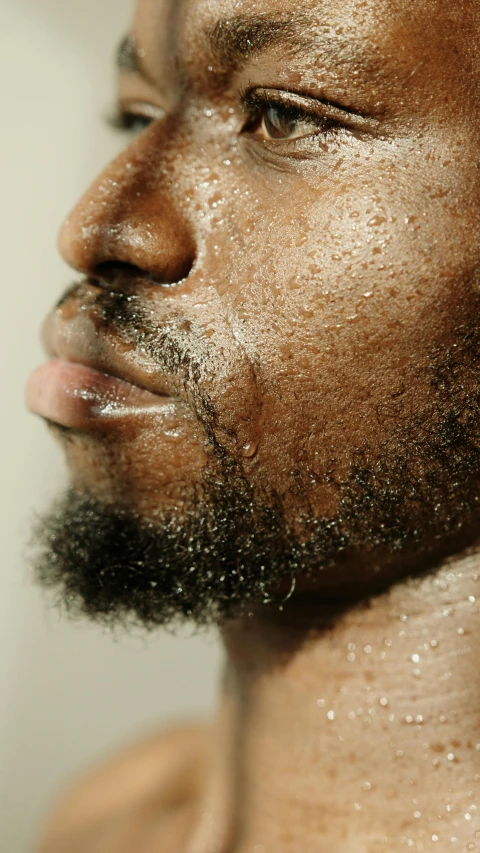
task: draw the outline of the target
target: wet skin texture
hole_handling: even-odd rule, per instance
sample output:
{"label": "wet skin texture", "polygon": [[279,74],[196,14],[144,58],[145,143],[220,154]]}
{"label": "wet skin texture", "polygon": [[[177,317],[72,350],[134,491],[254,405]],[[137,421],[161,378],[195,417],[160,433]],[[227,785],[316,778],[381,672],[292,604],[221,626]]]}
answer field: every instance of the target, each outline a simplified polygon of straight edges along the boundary
{"label": "wet skin texture", "polygon": [[186,614],[201,620],[234,614],[272,594],[280,600],[291,589],[290,580],[322,596],[363,595],[406,574],[425,570],[445,555],[475,542],[479,507],[479,203],[480,12],[476,3],[439,0],[410,4],[388,0],[306,2],[300,12],[273,0],[257,2],[139,0],[130,41],[122,47],[118,102],[126,124],[136,114],[149,120],[88,192],[63,226],[60,243],[64,258],[87,278],[68,293],[49,322],[69,325],[83,311],[101,340],[110,339],[144,372],[152,389],[170,393],[173,403],[159,419],[101,420],[83,433],[62,432],[75,490],[45,523],[39,571],[45,583],[65,585],[71,603],[80,596],[91,615],[113,617],[132,611],[148,625]]}

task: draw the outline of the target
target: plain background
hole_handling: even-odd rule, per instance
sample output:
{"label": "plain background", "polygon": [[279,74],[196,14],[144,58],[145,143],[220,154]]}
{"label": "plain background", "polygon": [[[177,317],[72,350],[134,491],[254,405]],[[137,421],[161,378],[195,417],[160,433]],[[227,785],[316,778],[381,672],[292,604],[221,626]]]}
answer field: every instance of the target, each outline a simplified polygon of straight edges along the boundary
{"label": "plain background", "polygon": [[1,455],[0,690],[0,851],[7,853],[31,853],[46,810],[57,792],[75,775],[128,741],[163,724],[207,714],[214,702],[220,655],[216,638],[160,636],[115,638],[88,624],[69,624],[45,604],[44,597],[30,582],[25,553],[33,513],[45,506],[65,481],[61,455],[41,421],[25,413],[23,401],[25,378],[42,357],[37,332],[41,319],[73,277],[57,256],[55,246],[57,228],[68,209],[122,143],[100,123],[113,94],[111,60],[115,44],[127,28],[131,12],[131,0],[0,0],[0,108],[1,360],[2,450]]}

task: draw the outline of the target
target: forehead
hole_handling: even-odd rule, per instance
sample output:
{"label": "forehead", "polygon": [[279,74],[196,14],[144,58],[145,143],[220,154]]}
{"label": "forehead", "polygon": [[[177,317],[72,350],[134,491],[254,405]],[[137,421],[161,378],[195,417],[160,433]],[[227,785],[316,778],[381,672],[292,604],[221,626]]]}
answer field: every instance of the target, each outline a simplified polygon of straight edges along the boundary
{"label": "forehead", "polygon": [[[229,80],[231,72],[244,64],[228,60],[228,36],[233,34],[234,55],[263,64],[257,71],[276,85],[286,80],[304,85],[325,85],[349,100],[355,92],[369,101],[403,111],[407,121],[409,111],[415,108],[419,116],[435,116],[455,130],[453,116],[457,113],[457,130],[462,123],[468,128],[480,106],[480,0],[301,0],[200,0],[137,0],[132,34],[143,57],[142,65],[148,67],[163,90],[181,80],[190,92],[201,92]],[[223,43],[218,53],[212,34],[221,32]],[[270,38],[268,28],[271,32],[283,30],[282,38]],[[249,60],[246,75],[253,69]]]}
{"label": "forehead", "polygon": [[135,31],[148,42],[155,38],[157,49],[200,49],[205,43],[204,35],[212,30],[219,21],[269,17],[283,21],[293,21],[302,17],[313,34],[317,28],[319,36],[329,34],[332,39],[366,41],[378,46],[404,52],[412,47],[432,48],[447,43],[466,53],[471,64],[478,62],[478,38],[480,34],[480,1],[475,0],[302,0],[301,4],[283,0],[136,0]]}

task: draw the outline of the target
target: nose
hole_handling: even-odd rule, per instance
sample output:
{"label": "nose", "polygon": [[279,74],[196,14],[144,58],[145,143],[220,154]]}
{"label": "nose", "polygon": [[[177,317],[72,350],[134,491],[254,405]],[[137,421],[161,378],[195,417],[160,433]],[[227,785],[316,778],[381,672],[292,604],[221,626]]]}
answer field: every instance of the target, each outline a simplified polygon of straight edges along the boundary
{"label": "nose", "polygon": [[172,285],[186,278],[195,262],[196,248],[192,227],[180,205],[178,184],[166,168],[158,169],[158,159],[144,149],[134,151],[132,146],[110,165],[86,193],[65,221],[59,235],[59,249],[64,260],[73,268],[84,274],[112,284],[122,278],[140,277],[161,285]]}

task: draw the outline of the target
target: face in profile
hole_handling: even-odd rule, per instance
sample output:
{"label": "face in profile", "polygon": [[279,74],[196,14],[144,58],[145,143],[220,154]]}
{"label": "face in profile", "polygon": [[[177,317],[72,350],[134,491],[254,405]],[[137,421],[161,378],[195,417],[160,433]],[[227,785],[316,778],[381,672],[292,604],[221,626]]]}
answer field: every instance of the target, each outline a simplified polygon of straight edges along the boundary
{"label": "face in profile", "polygon": [[426,0],[414,5],[388,0],[312,0],[301,5],[249,0],[139,0],[131,31],[119,49],[118,123],[126,132],[125,147],[85,195],[62,227],[60,249],[79,277],[44,323],[44,339],[51,361],[34,373],[29,386],[30,407],[49,421],[66,451],[72,487],[42,523],[38,575],[75,607],[103,620],[129,616],[151,626],[180,616],[205,621],[231,617],[299,590],[315,596],[362,595],[408,572],[424,571],[433,561],[474,539],[480,492],[479,349],[480,63],[477,50],[480,15],[475,3]]}

